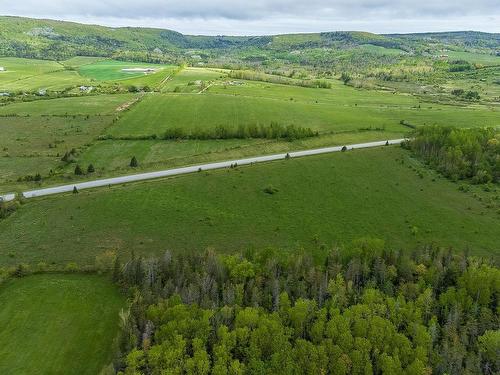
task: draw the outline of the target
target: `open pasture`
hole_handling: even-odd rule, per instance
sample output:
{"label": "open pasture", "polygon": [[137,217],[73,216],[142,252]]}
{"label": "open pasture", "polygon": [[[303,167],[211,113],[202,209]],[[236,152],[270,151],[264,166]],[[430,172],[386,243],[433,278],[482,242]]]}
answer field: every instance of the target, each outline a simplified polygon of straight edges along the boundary
{"label": "open pasture", "polygon": [[133,94],[119,94],[117,95],[92,95],[77,97],[69,97],[46,100],[43,99],[29,102],[18,102],[3,106],[0,106],[0,116],[6,116],[10,115],[21,116],[54,116],[77,115],[115,115],[119,106],[134,99],[137,96]]}
{"label": "open pasture", "polygon": [[[382,238],[392,247],[409,249],[420,244],[432,243],[463,249],[467,247],[476,254],[497,256],[500,239],[498,212],[467,193],[458,190],[458,185],[442,178],[420,166],[403,150],[397,147],[325,155],[192,175],[140,184],[101,189],[28,201],[15,214],[0,222],[0,262],[4,264],[35,263],[42,261],[62,263],[73,261],[85,264],[93,261],[95,256],[109,249],[116,249],[125,258],[134,250],[136,254],[146,255],[163,253],[167,249],[175,251],[201,251],[208,247],[225,252],[233,252],[249,248],[276,247],[286,250],[301,247],[314,251],[323,244],[328,247],[368,236]],[[421,169],[422,177],[413,168]]]}
{"label": "open pasture", "polygon": [[[82,76],[99,81],[113,81],[158,74],[165,66],[163,65],[146,63],[130,62],[111,60],[102,60],[92,63],[83,65],[79,67],[79,72]],[[141,69],[139,68],[150,69],[154,69],[154,72],[147,73],[136,71],[123,71],[123,69]]]}
{"label": "open pasture", "polygon": [[[281,141],[265,139],[196,140],[169,141],[161,140],[109,140],[96,142],[77,157],[77,162],[81,165],[93,164],[96,168],[96,173],[93,177],[130,173],[134,171],[149,171],[210,162],[244,158],[259,155],[265,155],[305,149],[326,147],[334,145],[352,144],[377,139],[397,139],[401,134],[379,131],[371,131],[369,132],[351,132],[328,135],[291,141]],[[131,156],[136,156],[139,161],[139,167],[132,170],[129,166]],[[66,168],[67,173],[72,173],[72,165]]]}
{"label": "open pasture", "polygon": [[0,72],[0,91],[14,92],[23,91],[36,91],[40,89],[59,91],[69,87],[88,83],[88,79],[80,76],[77,71],[68,70],[61,64],[55,61],[35,60],[15,58],[0,58],[0,65],[6,69],[4,72]]}
{"label": "open pasture", "polygon": [[268,125],[272,122],[307,127],[324,133],[329,132],[353,131],[370,128],[405,133],[408,129],[400,124],[401,119],[413,125],[493,126],[497,123],[498,111],[492,107],[478,105],[462,107],[423,102],[413,96],[393,94],[386,92],[359,90],[337,84],[330,90],[257,83],[245,81],[243,85],[216,84],[202,95],[190,94],[159,94],[147,96],[129,112],[125,113],[115,125],[109,129],[109,134],[116,136],[135,136],[154,135],[161,136],[169,128],[178,127],[190,130],[199,128],[203,129],[212,128],[221,125],[236,127],[240,125]]}

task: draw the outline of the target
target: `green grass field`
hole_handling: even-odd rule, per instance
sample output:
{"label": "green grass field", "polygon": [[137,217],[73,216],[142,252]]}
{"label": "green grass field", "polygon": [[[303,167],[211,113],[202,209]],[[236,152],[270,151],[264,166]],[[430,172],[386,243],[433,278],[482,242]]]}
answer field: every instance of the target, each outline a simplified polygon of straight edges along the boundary
{"label": "green grass field", "polygon": [[119,94],[117,95],[94,95],[78,97],[73,97],[59,98],[48,100],[39,100],[28,102],[19,102],[0,107],[0,115],[35,116],[53,116],[76,115],[113,115],[117,114],[117,109],[120,105],[129,101],[137,96],[133,94]]}
{"label": "green grass field", "polygon": [[331,90],[314,89],[281,85],[246,82],[242,86],[214,85],[203,95],[191,94],[159,94],[149,95],[130,111],[124,114],[118,123],[109,129],[109,134],[116,136],[162,135],[167,128],[180,127],[187,129],[206,128],[213,128],[219,125],[233,126],[255,124],[268,124],[272,122],[308,127],[323,132],[355,131],[364,128],[383,128],[389,131],[405,132],[409,130],[399,124],[402,119],[414,125],[452,125],[461,127],[478,126],[493,126],[497,124],[498,112],[494,107],[472,105],[463,107],[422,102],[410,95],[396,95],[385,92],[363,90],[337,85]]}
{"label": "green grass field", "polygon": [[[243,158],[263,154],[263,155],[330,146],[359,143],[371,139],[394,139],[400,137],[400,133],[393,133],[385,131],[349,132],[291,141],[281,141],[261,139],[252,139],[242,140],[238,139],[224,140],[189,140],[175,141],[153,140],[125,140],[109,140],[97,142],[85,150],[77,159],[79,164],[85,166],[92,163],[97,169],[93,178],[108,176],[109,172],[113,175],[132,173],[138,171],[148,171],[209,162]],[[139,167],[134,169],[129,167],[131,156],[136,156],[140,163]],[[72,164],[66,171],[72,172]]]}
{"label": "green grass field", "polygon": [[163,92],[171,92],[177,89],[181,92],[199,92],[201,89],[199,83],[203,82],[207,83],[222,80],[227,76],[228,71],[219,69],[199,68],[184,68],[174,76],[167,82],[165,84],[162,89]]}
{"label": "green grass field", "polygon": [[447,51],[446,53],[450,59],[457,60],[463,60],[484,65],[500,65],[500,57],[498,56],[479,53],[466,52],[456,51]]}
{"label": "green grass field", "polygon": [[[55,99],[12,104],[0,108],[0,127],[0,180],[1,192],[27,186],[16,182],[18,178],[39,173],[45,177],[62,165],[61,158],[66,152],[72,149],[82,150],[88,145],[92,144],[98,136],[104,132],[118,113],[117,107],[134,99],[135,95],[127,94],[119,95],[105,95]],[[17,116],[8,116],[15,113]]]}
{"label": "green grass field", "polygon": [[119,309],[125,305],[125,301],[114,285],[102,277],[90,275],[74,275],[46,274],[11,280],[0,288],[0,351],[0,373],[6,375],[13,374],[84,374],[95,375],[112,360],[113,350],[113,340],[118,333]]}
{"label": "green grass field", "polygon": [[[225,252],[272,246],[284,249],[306,248],[313,251],[324,243],[327,247],[368,236],[383,238],[391,247],[408,249],[414,246],[430,242],[459,249],[470,248],[474,254],[498,256],[500,239],[500,218],[496,209],[490,208],[470,194],[459,191],[458,185],[424,170],[423,179],[408,166],[416,164],[403,149],[392,147],[311,157],[248,167],[235,170],[223,170],[140,184],[100,189],[75,195],[51,197],[30,201],[12,216],[0,222],[0,264],[36,263],[42,261],[61,263],[72,261],[88,263],[105,250],[115,249],[126,258],[132,250],[143,255],[161,253],[167,249],[178,251],[199,251],[209,247]],[[263,191],[271,185],[277,192],[271,195]]]}
{"label": "green grass field", "polygon": [[164,65],[143,63],[118,61],[114,60],[104,60],[82,65],[81,65],[78,72],[83,76],[92,79],[103,81],[111,81],[131,78],[145,76],[145,74],[141,72],[125,72],[121,69],[134,68],[148,68],[157,69],[158,71],[150,74],[152,75],[156,74],[163,69]]}
{"label": "green grass field", "polygon": [[0,65],[7,70],[4,72],[0,72],[0,92],[5,91],[9,92],[16,91],[36,91],[40,89],[54,90],[58,91],[70,86],[74,86],[88,84],[89,80],[79,75],[77,71],[67,70],[62,64],[52,61],[23,59],[17,58],[0,58]]}

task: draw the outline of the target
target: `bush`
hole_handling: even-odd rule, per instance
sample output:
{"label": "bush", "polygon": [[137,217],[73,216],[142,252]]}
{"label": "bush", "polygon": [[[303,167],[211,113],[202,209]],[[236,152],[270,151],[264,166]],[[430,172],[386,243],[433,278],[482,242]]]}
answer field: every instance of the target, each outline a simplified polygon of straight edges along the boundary
{"label": "bush", "polygon": [[130,164],[129,163],[130,167],[136,168],[134,167],[138,167],[138,161],[136,157],[134,155],[131,159]]}
{"label": "bush", "polygon": [[95,172],[95,168],[94,168],[93,164],[89,164],[87,168],[87,173],[93,173]]}
{"label": "bush", "polygon": [[115,251],[111,250],[109,250],[95,257],[95,264],[96,270],[100,273],[107,273],[112,271],[117,259],[117,255]]}
{"label": "bush", "polygon": [[263,191],[267,194],[272,195],[278,192],[279,190],[271,185],[268,186],[263,189]]}

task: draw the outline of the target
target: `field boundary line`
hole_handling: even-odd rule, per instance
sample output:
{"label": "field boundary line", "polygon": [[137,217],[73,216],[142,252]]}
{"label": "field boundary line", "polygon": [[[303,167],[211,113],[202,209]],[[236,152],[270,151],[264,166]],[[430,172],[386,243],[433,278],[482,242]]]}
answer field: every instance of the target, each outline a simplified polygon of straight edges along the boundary
{"label": "field boundary line", "polygon": [[[203,171],[214,170],[266,162],[330,153],[359,149],[401,144],[406,138],[362,143],[340,146],[313,149],[276,154],[209,163],[158,171],[102,179],[52,187],[27,191],[21,193],[22,197],[27,199],[57,194],[72,192],[76,189],[78,191],[86,189],[116,185],[133,182],[151,180],[166,177],[188,174]],[[0,201],[7,201],[15,199],[15,194],[0,195]]]}

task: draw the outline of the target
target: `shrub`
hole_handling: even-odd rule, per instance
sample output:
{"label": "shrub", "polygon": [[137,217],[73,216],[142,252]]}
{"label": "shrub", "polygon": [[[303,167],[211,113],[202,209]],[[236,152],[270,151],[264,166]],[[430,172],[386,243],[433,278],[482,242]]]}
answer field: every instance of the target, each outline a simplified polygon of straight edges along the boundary
{"label": "shrub", "polygon": [[262,190],[267,194],[268,194],[272,195],[278,192],[279,190],[271,185],[270,185],[266,187]]}
{"label": "shrub", "polygon": [[134,155],[131,159],[130,163],[130,167],[134,167],[132,168],[138,167],[138,161],[136,157]]}
{"label": "shrub", "polygon": [[93,164],[89,164],[87,168],[87,173],[93,173],[95,172],[95,168],[94,168]]}

